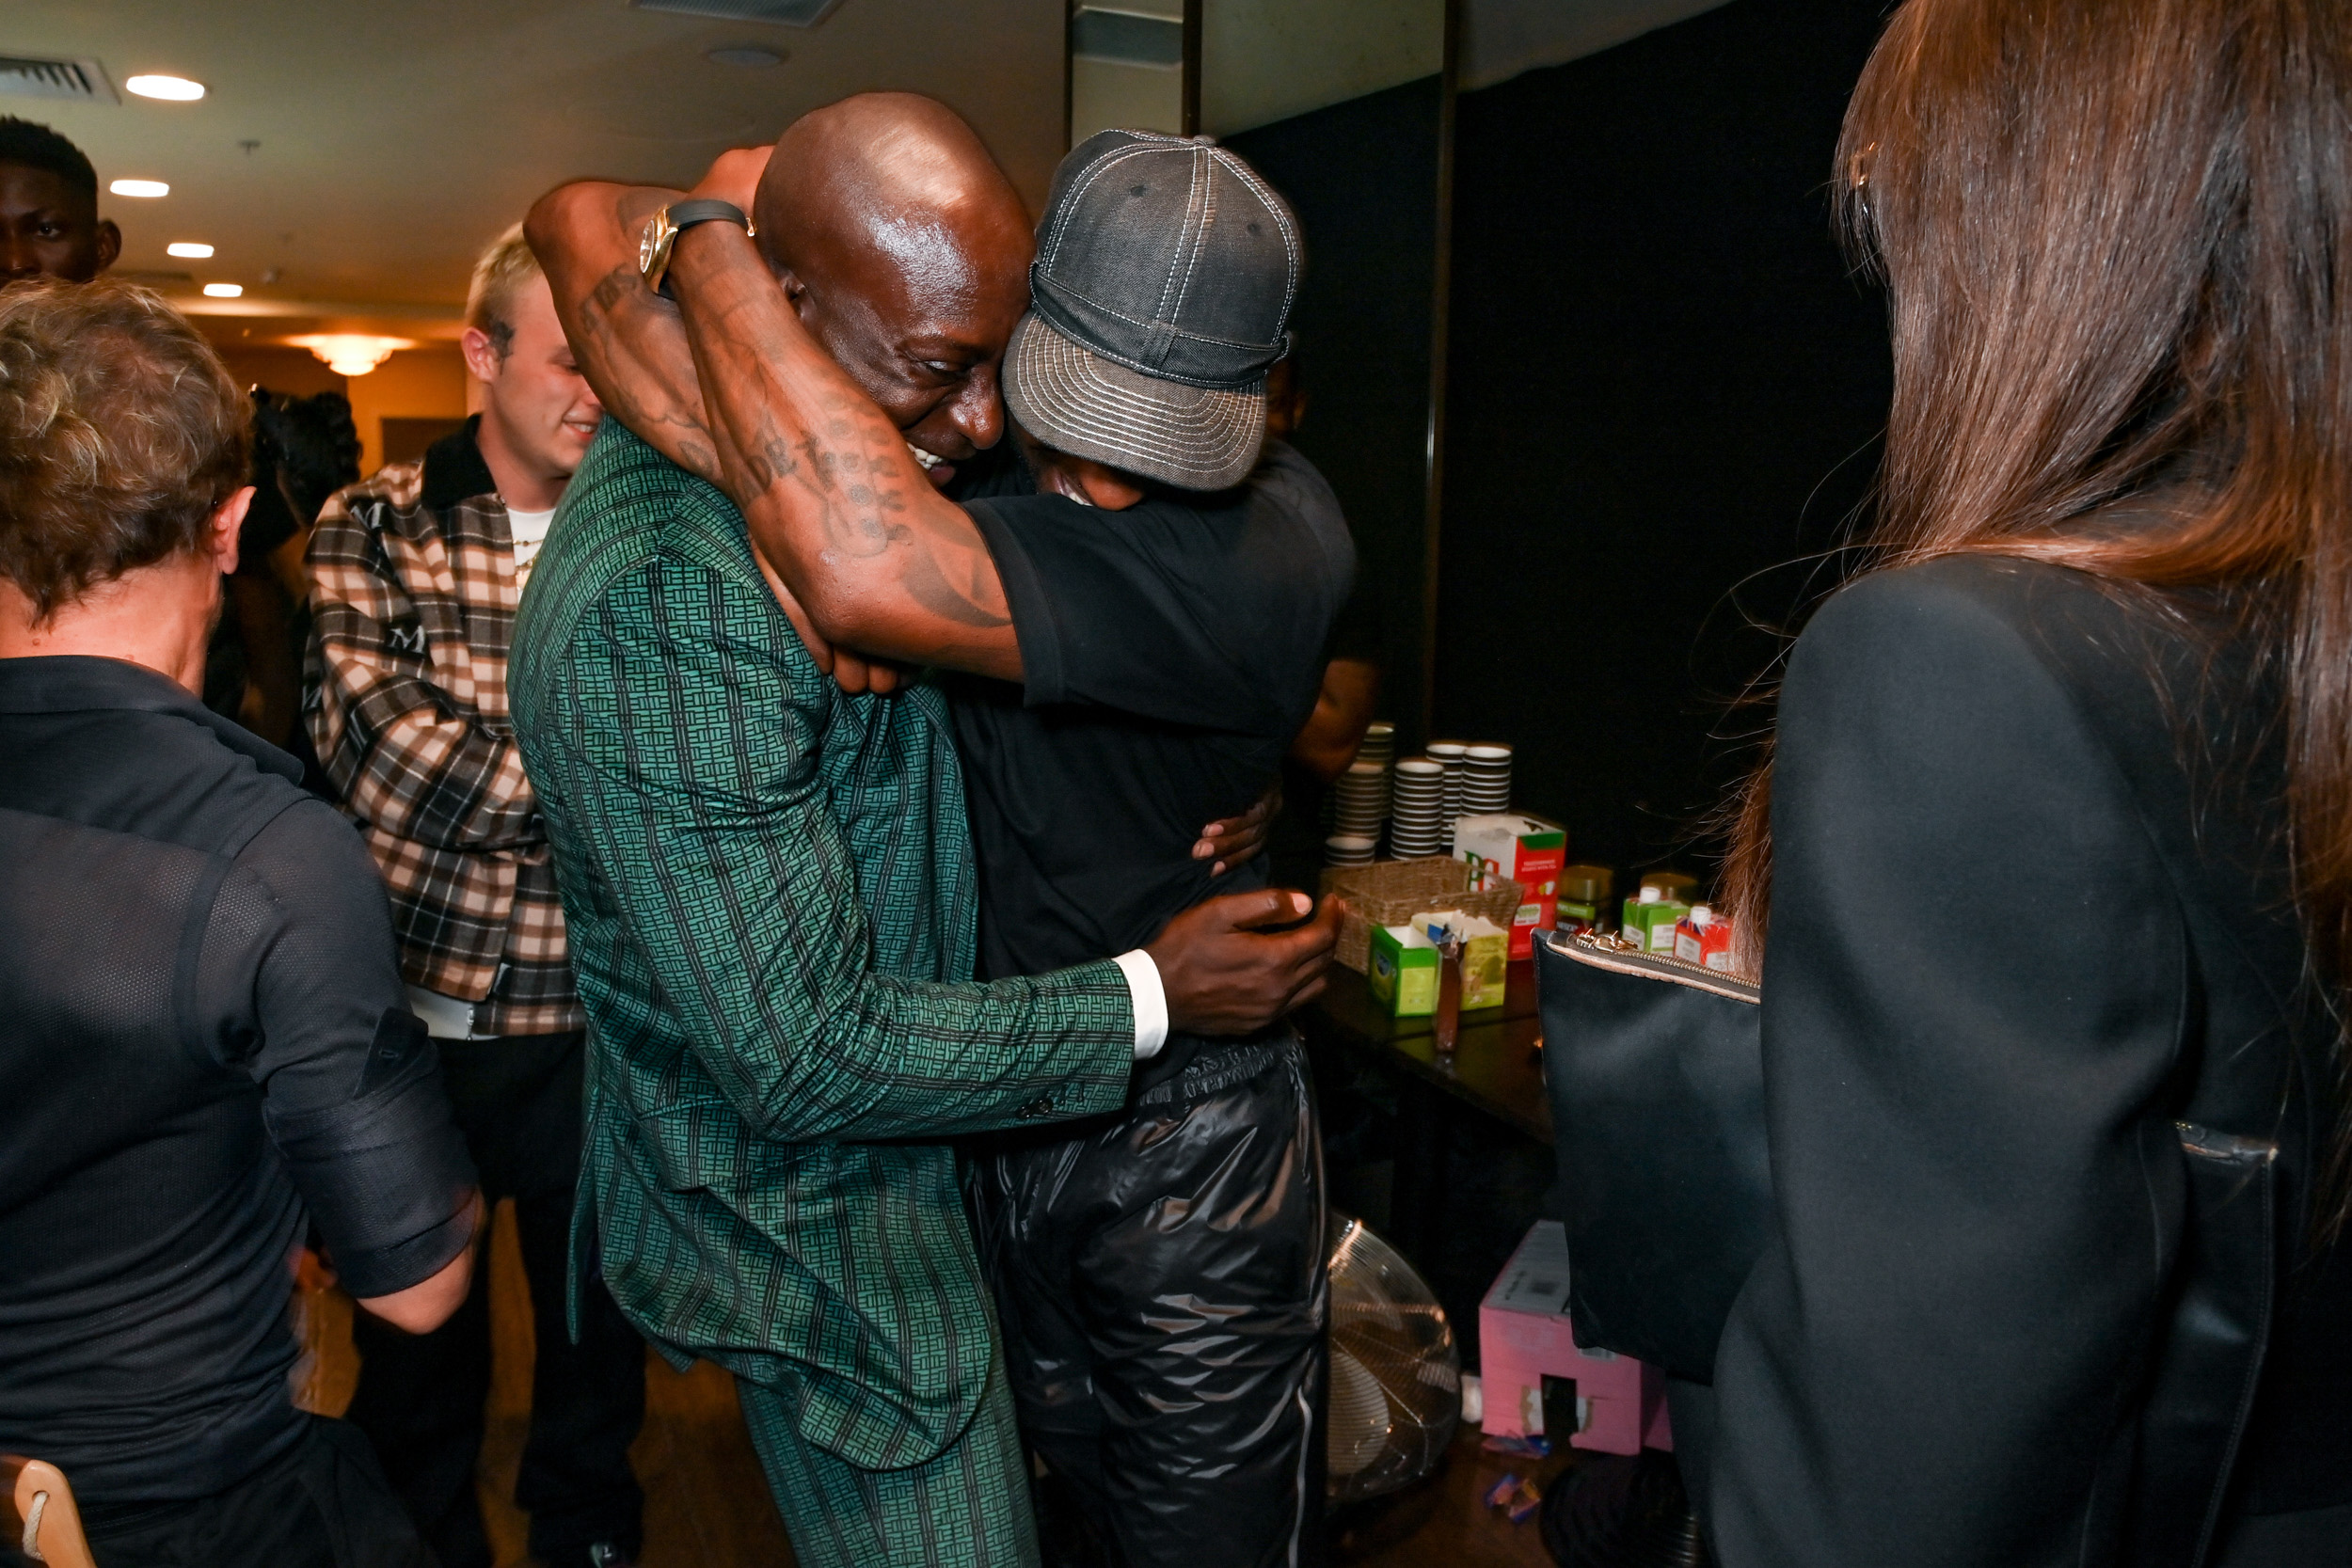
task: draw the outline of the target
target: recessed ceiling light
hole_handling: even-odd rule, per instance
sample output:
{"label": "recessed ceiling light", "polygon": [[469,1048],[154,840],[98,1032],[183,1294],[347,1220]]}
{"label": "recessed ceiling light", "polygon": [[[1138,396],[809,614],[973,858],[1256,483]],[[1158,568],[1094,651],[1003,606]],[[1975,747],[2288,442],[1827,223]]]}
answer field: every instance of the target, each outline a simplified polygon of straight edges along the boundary
{"label": "recessed ceiling light", "polygon": [[780,63],[788,56],[786,52],[758,46],[745,45],[720,48],[709,51],[706,57],[715,62],[736,66],[758,68],[770,67]]}
{"label": "recessed ceiling light", "polygon": [[205,296],[216,298],[236,298],[241,296],[244,291],[241,284],[230,282],[214,282],[203,285],[202,292]]}
{"label": "recessed ceiling light", "polygon": [[135,179],[122,179],[111,182],[108,188],[112,194],[124,197],[149,198],[166,197],[169,192],[170,186],[165,182]]}
{"label": "recessed ceiling light", "polygon": [[215,246],[208,244],[190,242],[175,242],[167,245],[167,253],[175,258],[197,259],[210,259],[215,253]]}
{"label": "recessed ceiling light", "polygon": [[124,84],[126,89],[134,94],[152,99],[175,102],[191,102],[202,99],[206,94],[206,87],[194,81],[167,74],[141,74],[128,77]]}

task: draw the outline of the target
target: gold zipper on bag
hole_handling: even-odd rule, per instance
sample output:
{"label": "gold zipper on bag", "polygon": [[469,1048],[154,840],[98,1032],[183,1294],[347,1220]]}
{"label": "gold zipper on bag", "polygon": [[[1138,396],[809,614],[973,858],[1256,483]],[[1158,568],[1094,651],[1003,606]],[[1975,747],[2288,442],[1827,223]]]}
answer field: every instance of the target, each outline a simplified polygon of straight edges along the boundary
{"label": "gold zipper on bag", "polygon": [[1554,952],[1577,963],[1605,971],[1679,985],[1750,1005],[1760,1004],[1760,987],[1754,982],[1667,954],[1648,952],[1613,933],[1586,931],[1566,935],[1547,932],[1546,939]]}

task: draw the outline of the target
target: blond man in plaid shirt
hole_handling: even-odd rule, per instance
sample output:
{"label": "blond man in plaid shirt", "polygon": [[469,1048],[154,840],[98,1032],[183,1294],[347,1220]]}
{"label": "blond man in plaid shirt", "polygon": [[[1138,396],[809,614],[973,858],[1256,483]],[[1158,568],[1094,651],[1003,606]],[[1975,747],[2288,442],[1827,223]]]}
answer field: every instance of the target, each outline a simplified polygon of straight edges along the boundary
{"label": "blond man in plaid shirt", "polygon": [[[563,493],[603,417],[564,339],[548,289],[516,227],[487,248],[475,270],[462,346],[481,412],[415,463],[392,465],[327,502],[309,547],[314,617],[308,720],[318,755],[387,880],[412,1005],[437,1042],[453,1104],[490,1197],[513,1196],[538,1334],[532,1418],[515,1500],[532,1513],[531,1553],[552,1568],[627,1563],[640,1547],[642,1498],[626,1456],[644,1415],[644,1346],[599,1283],[583,1290],[580,1343],[565,1324],[565,1259],[579,1167],[584,1028],[545,829],[508,718],[507,658],[518,598]],[[358,1335],[365,1366],[349,1418],[366,1431],[443,1568],[490,1568],[473,1480],[490,1370],[485,1276],[447,1327],[419,1338],[370,1329]]]}

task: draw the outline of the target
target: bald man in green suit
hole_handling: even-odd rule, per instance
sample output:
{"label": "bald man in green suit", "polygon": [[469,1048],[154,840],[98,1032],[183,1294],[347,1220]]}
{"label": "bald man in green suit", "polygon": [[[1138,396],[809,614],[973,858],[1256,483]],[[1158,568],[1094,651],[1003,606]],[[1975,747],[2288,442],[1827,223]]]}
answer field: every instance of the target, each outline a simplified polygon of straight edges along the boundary
{"label": "bald man in green suit", "polygon": [[[1147,948],[1041,976],[974,984],[976,886],[961,781],[942,701],[927,685],[886,693],[801,629],[753,553],[739,512],[698,467],[689,362],[611,377],[631,318],[668,310],[639,272],[635,234],[678,193],[583,185],[543,200],[529,228],[584,369],[614,413],[571,485],[521,604],[509,676],[516,732],[544,812],[592,1035],[577,1255],[595,1262],[629,1317],[674,1363],[706,1355],[737,1373],[747,1419],[803,1564],[1033,1563],[1038,1552],[1001,1350],[964,1212],[948,1137],[1105,1113],[1121,1105],[1134,1062],[1156,1050],[1169,1029],[1241,1034],[1279,1015],[1316,981],[1336,934],[1336,911],[1294,933],[1246,930],[1308,913],[1304,896],[1272,890],[1214,901],[1183,913]],[[919,373],[866,361],[861,382],[904,377],[880,403],[932,457],[966,455],[1002,430],[993,367],[1025,302],[1026,214],[966,126],[928,101],[892,101],[788,133],[777,157],[837,159],[841,188],[874,193],[913,168],[935,234],[970,243],[967,272],[987,285],[949,298],[949,341]],[[901,271],[930,253],[858,236],[868,212],[845,201],[822,239],[801,231],[803,286],[835,358],[884,357],[939,314]],[[665,425],[690,466],[681,468],[629,432]],[[840,134],[879,115],[888,135]]]}

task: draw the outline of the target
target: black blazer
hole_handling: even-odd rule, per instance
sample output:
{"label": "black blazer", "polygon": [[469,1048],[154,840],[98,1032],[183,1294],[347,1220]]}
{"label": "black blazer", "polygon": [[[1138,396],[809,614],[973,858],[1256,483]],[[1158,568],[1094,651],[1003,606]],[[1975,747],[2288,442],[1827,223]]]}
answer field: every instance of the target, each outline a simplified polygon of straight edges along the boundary
{"label": "black blazer", "polygon": [[1994,1568],[2152,1560],[2127,1542],[2154,1368],[2194,1249],[2177,1121],[2279,1143],[2278,1295],[2260,1391],[2238,1449],[2233,1509],[2277,1513],[2352,1501],[2352,1248],[2306,1256],[2311,1175],[2328,1120],[2304,1075],[2326,1062],[2331,1038],[2304,978],[2304,942],[2288,896],[2277,684],[2246,638],[2160,612],[2065,568],[1967,556],[1867,578],[1833,598],[1796,644],[1782,696],[1772,811],[1775,858],[1761,1026],[1776,1223],[1769,1246],[1736,1304],[1719,1352],[1701,1503],[1727,1567],[1967,1564]]}

